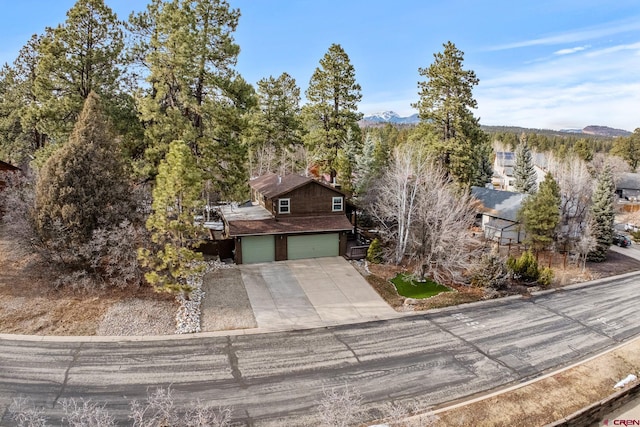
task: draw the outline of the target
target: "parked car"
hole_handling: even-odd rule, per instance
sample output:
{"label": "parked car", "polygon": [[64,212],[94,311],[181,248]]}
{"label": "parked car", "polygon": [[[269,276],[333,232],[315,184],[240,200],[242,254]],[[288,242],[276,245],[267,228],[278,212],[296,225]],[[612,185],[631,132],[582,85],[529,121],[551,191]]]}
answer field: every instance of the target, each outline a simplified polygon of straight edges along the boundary
{"label": "parked car", "polygon": [[613,238],[613,244],[622,247],[626,247],[631,246],[632,243],[630,239],[626,236],[618,233],[614,233]]}
{"label": "parked car", "polygon": [[628,223],[624,225],[624,227],[625,231],[632,232],[636,232],[640,231],[640,227],[639,227],[636,225],[629,223]]}

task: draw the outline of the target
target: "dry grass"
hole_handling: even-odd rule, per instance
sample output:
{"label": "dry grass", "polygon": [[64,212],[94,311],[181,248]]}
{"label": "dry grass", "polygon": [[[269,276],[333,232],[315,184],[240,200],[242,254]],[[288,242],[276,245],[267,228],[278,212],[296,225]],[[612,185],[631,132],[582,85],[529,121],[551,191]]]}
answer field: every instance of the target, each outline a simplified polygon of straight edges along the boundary
{"label": "dry grass", "polygon": [[37,255],[18,248],[14,241],[7,237],[0,227],[0,308],[0,333],[39,335],[96,335],[103,319],[111,307],[121,302],[136,298],[151,303],[159,303],[165,307],[174,300],[171,296],[164,294],[157,294],[147,287],[132,289],[114,289],[96,290],[91,293],[62,288],[56,288],[52,285],[59,273],[55,268],[41,260]]}
{"label": "dry grass", "polygon": [[614,393],[613,385],[630,373],[637,373],[640,369],[640,340],[636,340],[618,349],[598,357],[578,366],[516,389],[450,410],[435,411],[440,418],[439,426],[506,426],[520,426],[525,427],[545,425],[568,416],[583,408],[608,397]]}

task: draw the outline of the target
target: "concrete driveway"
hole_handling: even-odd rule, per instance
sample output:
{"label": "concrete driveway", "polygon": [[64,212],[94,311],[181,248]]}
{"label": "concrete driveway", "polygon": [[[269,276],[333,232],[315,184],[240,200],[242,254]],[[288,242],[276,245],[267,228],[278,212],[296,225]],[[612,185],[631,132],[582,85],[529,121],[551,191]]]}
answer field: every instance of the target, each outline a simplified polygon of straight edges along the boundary
{"label": "concrete driveway", "polygon": [[259,328],[271,330],[293,329],[391,318],[400,316],[377,294],[360,274],[343,257],[331,257],[289,261],[240,265],[241,274]]}

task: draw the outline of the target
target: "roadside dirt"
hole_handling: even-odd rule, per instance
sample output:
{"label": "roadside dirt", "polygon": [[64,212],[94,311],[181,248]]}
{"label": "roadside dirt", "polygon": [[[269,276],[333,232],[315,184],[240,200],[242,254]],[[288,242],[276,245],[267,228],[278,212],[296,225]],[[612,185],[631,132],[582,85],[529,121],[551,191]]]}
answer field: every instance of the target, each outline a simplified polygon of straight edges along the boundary
{"label": "roadside dirt", "polygon": [[148,288],[95,290],[89,293],[56,288],[52,285],[58,273],[55,269],[45,263],[36,255],[20,249],[6,236],[0,227],[0,333],[35,335],[96,335],[101,322],[106,312],[115,304],[135,298],[140,299],[167,301],[167,296],[157,294]]}
{"label": "roadside dirt", "polygon": [[[594,403],[605,399],[621,389],[613,389],[616,383],[631,373],[637,374],[640,369],[640,340],[636,339],[614,350],[583,363],[526,385],[470,403],[456,407],[444,408],[435,412],[439,419],[435,425],[445,427],[485,426],[524,427],[546,425],[569,416]],[[407,426],[420,426],[410,419],[406,421]],[[631,383],[628,388],[636,383]]]}

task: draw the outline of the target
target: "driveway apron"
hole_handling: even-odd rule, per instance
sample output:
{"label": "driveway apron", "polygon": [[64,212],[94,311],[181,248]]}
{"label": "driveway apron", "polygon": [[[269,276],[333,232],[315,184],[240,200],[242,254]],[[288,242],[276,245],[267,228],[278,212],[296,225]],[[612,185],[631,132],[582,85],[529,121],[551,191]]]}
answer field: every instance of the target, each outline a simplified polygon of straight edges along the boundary
{"label": "driveway apron", "polygon": [[331,257],[278,262],[240,265],[241,273],[259,328],[268,329],[287,329],[320,326],[330,324],[349,323],[395,317],[399,316],[370,286],[362,276],[343,257]]}

